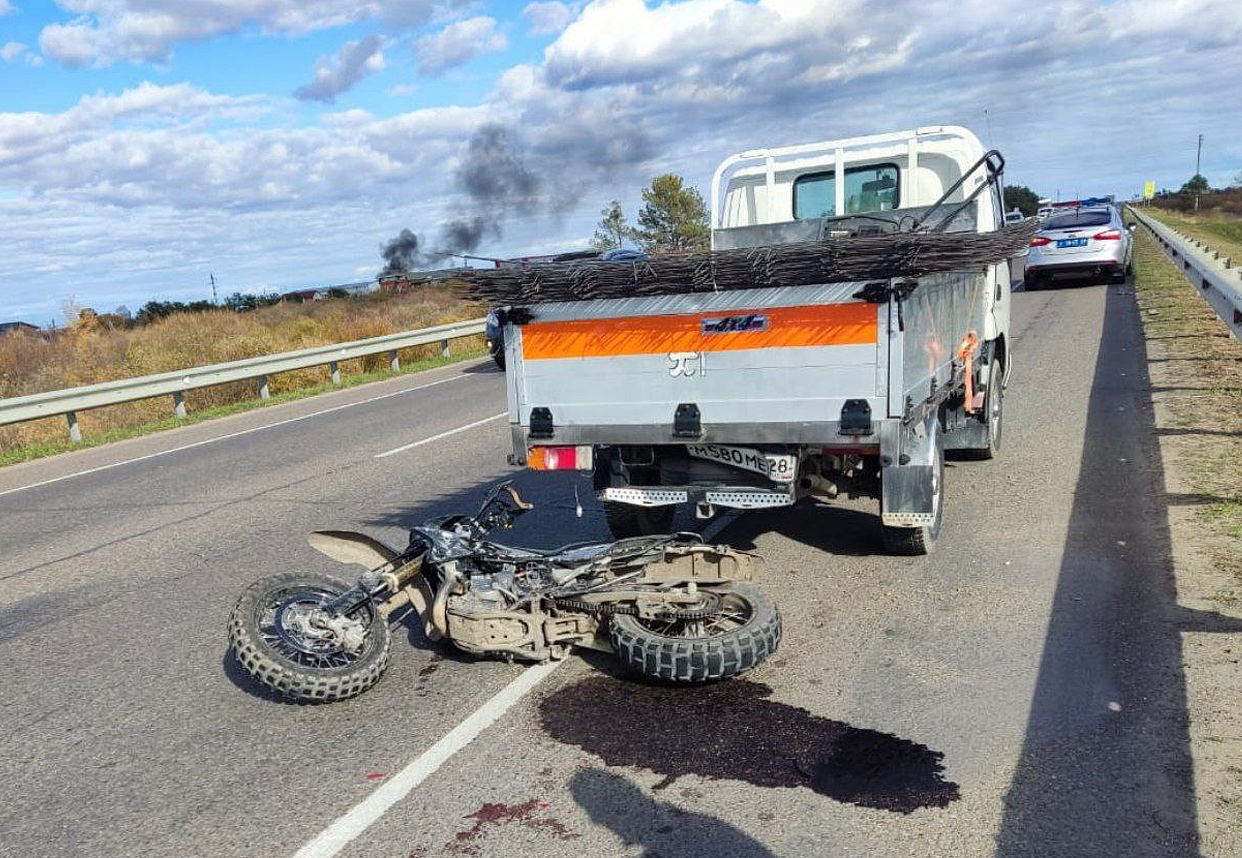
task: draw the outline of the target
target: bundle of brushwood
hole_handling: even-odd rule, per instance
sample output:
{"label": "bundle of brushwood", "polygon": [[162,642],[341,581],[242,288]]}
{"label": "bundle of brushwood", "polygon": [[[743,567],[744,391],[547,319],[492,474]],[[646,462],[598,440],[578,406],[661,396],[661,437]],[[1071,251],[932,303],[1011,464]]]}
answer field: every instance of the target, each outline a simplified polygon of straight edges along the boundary
{"label": "bundle of brushwood", "polygon": [[719,251],[658,255],[639,261],[580,260],[489,269],[474,269],[463,272],[470,298],[493,304],[521,304],[763,288],[908,277],[987,265],[1015,255],[1027,246],[1038,225],[1030,219],[990,232],[913,232],[847,237]]}

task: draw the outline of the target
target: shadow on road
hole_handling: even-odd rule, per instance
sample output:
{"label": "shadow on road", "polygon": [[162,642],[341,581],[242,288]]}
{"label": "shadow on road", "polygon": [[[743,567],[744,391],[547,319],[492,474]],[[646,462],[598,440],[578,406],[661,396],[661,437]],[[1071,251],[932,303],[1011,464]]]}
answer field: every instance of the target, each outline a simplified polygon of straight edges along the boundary
{"label": "shadow on road", "polygon": [[874,555],[881,552],[881,532],[877,506],[862,510],[837,504],[823,504],[813,501],[803,501],[793,508],[749,511],[743,514],[730,524],[723,535],[732,547],[743,550],[755,550],[757,538],[768,533],[775,533],[816,550],[839,556],[861,556]]}
{"label": "shadow on road", "polygon": [[1148,405],[1149,381],[1144,340],[1132,294],[1110,289],[1092,390],[1078,482],[1040,667],[1017,771],[1008,794],[996,854],[1004,858],[1062,856],[1165,856],[1183,858],[1200,854],[1180,632],[1238,629],[1242,623],[1217,614],[1186,610],[1177,606],[1166,514],[1172,497],[1165,494],[1155,430]]}
{"label": "shadow on road", "polygon": [[644,855],[671,858],[776,858],[771,852],[742,831],[712,816],[687,811],[674,805],[653,800],[621,776],[599,769],[587,769],[576,772],[569,784],[570,793],[595,824],[611,829],[627,846],[640,846]]}

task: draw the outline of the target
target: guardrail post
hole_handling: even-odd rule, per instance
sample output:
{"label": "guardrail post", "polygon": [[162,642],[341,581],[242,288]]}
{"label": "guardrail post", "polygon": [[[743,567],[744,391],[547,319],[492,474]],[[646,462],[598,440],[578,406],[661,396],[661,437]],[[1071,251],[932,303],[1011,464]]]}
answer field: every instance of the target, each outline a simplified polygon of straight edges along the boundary
{"label": "guardrail post", "polygon": [[257,380],[259,385],[258,389],[260,398],[264,400],[270,399],[270,391],[268,379],[266,375],[260,375]]}
{"label": "guardrail post", "polygon": [[76,444],[82,442],[82,435],[75,412],[70,411],[65,414],[67,421],[69,434],[71,442]]}
{"label": "guardrail post", "polygon": [[171,395],[173,396],[175,416],[178,418],[185,418],[187,415],[183,391],[176,391]]}
{"label": "guardrail post", "polygon": [[441,341],[440,346],[442,358],[449,358],[451,354],[450,345],[450,340],[446,339]]}
{"label": "guardrail post", "polygon": [[332,360],[329,364],[331,383],[338,386],[341,384],[341,377],[338,363]]}
{"label": "guardrail post", "polygon": [[391,371],[395,373],[400,371],[400,362],[398,352],[394,350],[388,353],[389,357]]}

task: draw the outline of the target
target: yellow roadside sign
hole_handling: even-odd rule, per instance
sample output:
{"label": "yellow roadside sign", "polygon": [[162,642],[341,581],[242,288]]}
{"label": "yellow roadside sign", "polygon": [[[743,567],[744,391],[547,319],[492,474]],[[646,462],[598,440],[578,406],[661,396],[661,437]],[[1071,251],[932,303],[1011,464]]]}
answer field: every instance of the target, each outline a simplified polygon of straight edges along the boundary
{"label": "yellow roadside sign", "polygon": [[1156,184],[1154,181],[1147,181],[1144,186],[1143,197],[1144,199],[1149,200],[1155,196]]}

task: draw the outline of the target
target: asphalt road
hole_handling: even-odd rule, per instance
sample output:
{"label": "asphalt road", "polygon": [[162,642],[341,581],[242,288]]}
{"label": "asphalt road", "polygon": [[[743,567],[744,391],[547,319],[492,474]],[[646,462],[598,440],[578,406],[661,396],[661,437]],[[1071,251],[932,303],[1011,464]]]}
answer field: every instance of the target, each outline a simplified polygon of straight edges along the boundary
{"label": "asphalt road", "polygon": [[[615,678],[606,657],[569,660],[339,852],[346,856],[743,856],[1195,856],[1198,850],[1179,635],[1197,620],[1176,607],[1168,566],[1167,503],[1151,425],[1144,351],[1132,295],[1122,287],[1091,287],[1015,295],[1017,362],[1006,402],[1005,450],[993,463],[952,462],[947,475],[947,519],[937,554],[927,558],[882,557],[870,502],[742,515],[718,537],[766,556],[762,582],[783,610],[786,636],[777,657],[743,680],[692,690],[644,686]],[[404,526],[434,514],[471,508],[491,482],[507,474],[502,376],[484,363],[400,379],[0,471],[0,786],[0,854],[7,856],[292,856],[513,680],[522,668],[457,656],[402,628],[389,674],[361,699],[324,707],[289,706],[265,697],[233,665],[225,652],[225,619],[243,584],[291,567],[349,573],[306,547],[304,533],[317,528],[361,529],[400,543]],[[606,535],[585,481],[521,473],[518,486],[541,507],[519,523],[512,539],[541,545]],[[575,484],[587,514],[573,517]],[[433,439],[382,459],[376,454]]]}

